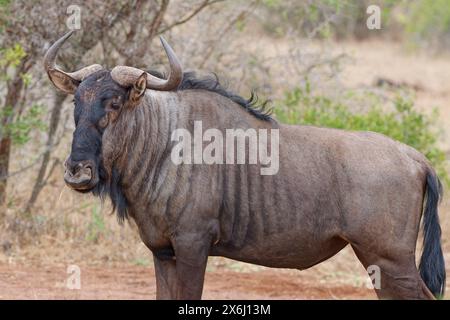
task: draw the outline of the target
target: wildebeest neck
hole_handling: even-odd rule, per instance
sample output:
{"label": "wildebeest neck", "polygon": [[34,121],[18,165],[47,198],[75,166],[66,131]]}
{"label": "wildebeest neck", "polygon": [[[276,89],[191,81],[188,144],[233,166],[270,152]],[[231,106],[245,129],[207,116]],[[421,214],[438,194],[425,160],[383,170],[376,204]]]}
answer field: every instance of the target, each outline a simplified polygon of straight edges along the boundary
{"label": "wildebeest neck", "polygon": [[165,157],[166,152],[169,152],[170,136],[171,128],[175,128],[177,120],[174,99],[176,99],[176,93],[164,92],[151,92],[145,96],[140,105],[135,107],[131,110],[125,110],[111,130],[110,134],[105,134],[103,141],[103,151],[104,167],[109,174],[116,170],[119,177],[119,183],[126,197],[148,200],[151,195],[159,190],[158,180],[164,175],[164,163],[168,158],[169,162],[171,157]]}
{"label": "wildebeest neck", "polygon": [[[117,123],[106,132],[103,141],[103,156],[105,169],[110,172],[115,168],[123,192],[127,199],[134,199],[130,203],[130,214],[142,210],[148,212],[149,208],[156,212],[177,215],[177,209],[187,204],[186,198],[192,183],[192,176],[202,176],[207,172],[214,171],[214,175],[208,176],[211,181],[205,182],[217,184],[220,173],[217,166],[206,166],[176,165],[171,158],[171,152],[175,143],[171,139],[172,132],[182,127],[192,133],[195,121],[200,121],[204,124],[204,128],[215,128],[223,133],[228,128],[273,128],[276,123],[259,119],[226,97],[203,90],[184,90],[176,92],[149,91],[141,103],[132,110],[125,110],[118,118]],[[176,208],[172,209],[166,206],[176,203]]]}

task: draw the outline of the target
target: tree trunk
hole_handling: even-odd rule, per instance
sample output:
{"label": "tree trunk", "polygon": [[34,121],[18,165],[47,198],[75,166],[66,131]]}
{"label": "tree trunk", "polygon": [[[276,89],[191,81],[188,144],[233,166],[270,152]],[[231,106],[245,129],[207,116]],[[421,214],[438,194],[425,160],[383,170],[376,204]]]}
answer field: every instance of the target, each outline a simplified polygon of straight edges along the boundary
{"label": "tree trunk", "polygon": [[24,213],[29,214],[46,182],[46,176],[47,170],[50,160],[51,152],[54,147],[55,140],[55,136],[61,116],[62,110],[62,105],[67,95],[58,91],[55,91],[53,102],[53,106],[49,124],[48,135],[46,146],[43,156],[42,162],[33,188],[31,196],[25,208]]}
{"label": "tree trunk", "polygon": [[[15,119],[8,112],[3,115],[0,123],[4,130],[0,132],[0,217],[5,213],[4,207],[6,203],[7,195],[6,195],[10,161],[11,145],[11,135],[5,128]],[[25,59],[16,71],[16,75],[7,85],[7,92],[3,109],[5,111],[9,108],[13,111],[18,103],[20,95],[22,91],[24,83],[21,74],[27,70],[25,64]]]}
{"label": "tree trunk", "polygon": [[0,140],[0,217],[3,216],[4,208],[6,201],[6,197],[7,179],[9,171],[9,159],[11,148],[11,140],[8,135]]}

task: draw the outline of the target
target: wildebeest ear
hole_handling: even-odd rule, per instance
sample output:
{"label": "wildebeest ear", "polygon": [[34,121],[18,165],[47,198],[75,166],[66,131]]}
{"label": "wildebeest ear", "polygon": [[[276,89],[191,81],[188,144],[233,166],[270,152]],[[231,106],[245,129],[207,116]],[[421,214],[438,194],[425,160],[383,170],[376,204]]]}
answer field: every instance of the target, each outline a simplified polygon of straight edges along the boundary
{"label": "wildebeest ear", "polygon": [[131,89],[129,97],[132,102],[136,102],[144,95],[147,85],[147,73],[143,72],[141,76],[137,79],[133,85],[132,89]]}
{"label": "wildebeest ear", "polygon": [[53,84],[60,90],[67,94],[74,94],[80,82],[80,81],[76,80],[72,78],[66,74],[56,69],[52,69],[48,71],[48,75]]}

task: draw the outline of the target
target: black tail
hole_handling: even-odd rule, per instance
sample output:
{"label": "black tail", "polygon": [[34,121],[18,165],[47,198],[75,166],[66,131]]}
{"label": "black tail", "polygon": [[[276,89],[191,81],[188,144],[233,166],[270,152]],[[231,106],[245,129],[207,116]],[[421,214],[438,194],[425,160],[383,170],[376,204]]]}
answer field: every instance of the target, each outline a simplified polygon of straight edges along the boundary
{"label": "black tail", "polygon": [[436,298],[442,298],[444,294],[446,278],[445,263],[441,246],[441,231],[438,214],[438,205],[439,201],[442,196],[442,187],[441,183],[434,172],[427,172],[426,191],[426,202],[423,217],[423,234],[424,238],[423,243],[423,251],[419,267],[419,271],[422,278],[426,285]]}

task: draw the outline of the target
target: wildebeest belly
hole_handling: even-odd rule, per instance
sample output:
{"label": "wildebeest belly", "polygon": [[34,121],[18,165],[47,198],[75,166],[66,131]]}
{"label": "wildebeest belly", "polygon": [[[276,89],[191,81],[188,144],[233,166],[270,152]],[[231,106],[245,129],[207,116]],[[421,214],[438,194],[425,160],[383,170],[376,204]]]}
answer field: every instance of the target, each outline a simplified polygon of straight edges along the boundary
{"label": "wildebeest belly", "polygon": [[310,241],[313,239],[307,239],[302,236],[279,236],[275,235],[267,237],[264,241],[256,243],[248,243],[243,247],[238,249],[231,246],[223,245],[219,243],[212,248],[210,254],[216,256],[222,256],[239,261],[261,265],[269,267],[285,268],[306,269],[329,258],[346,246],[347,242],[340,238],[336,237],[316,242]]}

